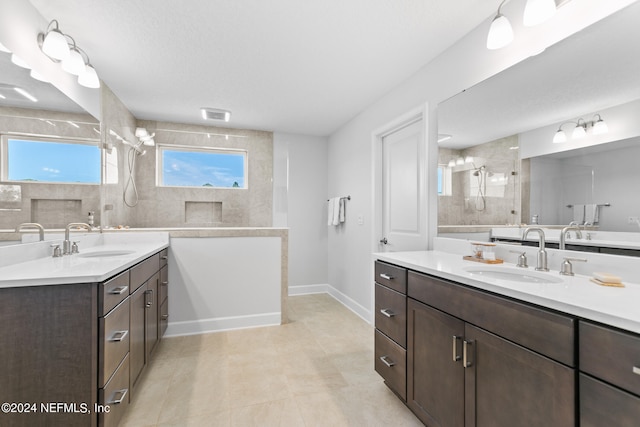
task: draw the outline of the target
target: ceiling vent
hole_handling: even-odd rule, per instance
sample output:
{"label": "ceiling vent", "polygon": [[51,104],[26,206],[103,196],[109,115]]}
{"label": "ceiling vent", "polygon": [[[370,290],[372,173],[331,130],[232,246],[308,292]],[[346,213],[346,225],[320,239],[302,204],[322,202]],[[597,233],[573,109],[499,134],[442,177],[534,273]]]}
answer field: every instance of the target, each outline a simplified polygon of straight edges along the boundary
{"label": "ceiling vent", "polygon": [[230,120],[231,112],[226,110],[207,108],[201,108],[201,111],[203,119],[208,120],[224,121],[227,122]]}

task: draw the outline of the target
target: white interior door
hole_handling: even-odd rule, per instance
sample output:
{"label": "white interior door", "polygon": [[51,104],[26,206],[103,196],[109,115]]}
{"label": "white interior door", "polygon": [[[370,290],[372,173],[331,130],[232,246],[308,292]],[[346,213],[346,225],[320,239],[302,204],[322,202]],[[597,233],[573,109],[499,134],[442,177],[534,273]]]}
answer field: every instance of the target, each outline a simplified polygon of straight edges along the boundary
{"label": "white interior door", "polygon": [[380,236],[380,251],[386,251],[426,250],[427,246],[427,225],[425,174],[425,152],[422,120],[418,120],[387,135],[382,138],[382,236]]}

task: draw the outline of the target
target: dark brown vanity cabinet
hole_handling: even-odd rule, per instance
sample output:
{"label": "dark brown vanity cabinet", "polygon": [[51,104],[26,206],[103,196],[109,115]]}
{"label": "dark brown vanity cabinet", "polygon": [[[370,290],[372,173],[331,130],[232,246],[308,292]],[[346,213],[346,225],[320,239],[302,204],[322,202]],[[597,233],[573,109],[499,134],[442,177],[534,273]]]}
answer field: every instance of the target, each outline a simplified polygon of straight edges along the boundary
{"label": "dark brown vanity cabinet", "polygon": [[406,273],[406,269],[379,262],[375,262],[376,283],[375,288],[375,370],[384,378],[386,383],[402,400],[406,400]]}
{"label": "dark brown vanity cabinet", "polygon": [[580,426],[585,427],[608,426],[625,427],[640,426],[640,336],[582,320],[579,327],[580,386]]}
{"label": "dark brown vanity cabinet", "polygon": [[407,271],[406,403],[426,425],[448,427],[576,426],[576,394],[575,319],[547,310],[518,302],[414,271]]}
{"label": "dark brown vanity cabinet", "polygon": [[[6,288],[0,288],[0,401],[10,403],[0,415],[0,426],[117,426],[130,401],[132,376],[135,368],[137,379],[141,368],[137,364],[138,353],[142,351],[143,366],[160,337],[159,309],[155,299],[159,292],[160,254],[155,255],[101,283],[86,283]],[[144,323],[139,330],[134,307],[139,302],[144,303]],[[134,299],[138,295],[144,295],[141,301]]]}

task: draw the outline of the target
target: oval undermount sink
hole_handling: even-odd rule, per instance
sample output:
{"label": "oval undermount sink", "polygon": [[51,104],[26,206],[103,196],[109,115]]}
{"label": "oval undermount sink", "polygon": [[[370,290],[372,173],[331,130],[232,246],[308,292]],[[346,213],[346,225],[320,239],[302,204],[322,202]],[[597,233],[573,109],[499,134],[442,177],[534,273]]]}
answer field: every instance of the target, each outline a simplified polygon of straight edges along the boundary
{"label": "oval undermount sink", "polygon": [[564,281],[561,278],[552,276],[546,273],[509,268],[497,268],[475,267],[468,267],[464,270],[475,276],[482,277],[489,279],[493,279],[518,282],[527,283],[561,283]]}
{"label": "oval undermount sink", "polygon": [[100,251],[95,251],[77,254],[78,257],[87,258],[92,258],[111,257],[127,255],[134,253],[134,251],[126,250],[104,250]]}

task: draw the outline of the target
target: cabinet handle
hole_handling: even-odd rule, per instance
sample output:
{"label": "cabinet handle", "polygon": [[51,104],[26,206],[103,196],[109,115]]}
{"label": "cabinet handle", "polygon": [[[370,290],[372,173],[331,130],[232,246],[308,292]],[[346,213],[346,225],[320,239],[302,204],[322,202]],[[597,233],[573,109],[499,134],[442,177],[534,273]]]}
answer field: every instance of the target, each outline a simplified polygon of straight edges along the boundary
{"label": "cabinet handle", "polygon": [[395,362],[387,360],[388,356],[383,356],[379,358],[386,366],[391,368],[392,367],[395,365]]}
{"label": "cabinet handle", "polygon": [[379,276],[384,279],[389,280],[391,280],[395,277],[385,274],[386,273],[381,273]]}
{"label": "cabinet handle", "polygon": [[389,318],[396,316],[394,315],[396,314],[388,309],[380,309],[380,313],[381,313],[385,316]]}
{"label": "cabinet handle", "polygon": [[125,331],[117,331],[113,334],[109,340],[111,342],[119,342],[123,340],[125,338],[129,331],[127,330],[123,330]]}
{"label": "cabinet handle", "polygon": [[471,350],[469,350],[469,346],[473,345],[473,341],[463,340],[463,367],[466,368],[473,366],[469,360],[469,358]]}
{"label": "cabinet handle", "polygon": [[[112,400],[106,403],[108,404],[118,404],[122,403],[124,399],[128,392],[128,389],[122,389],[120,390],[116,390],[113,395],[113,400]],[[117,399],[115,398],[118,394],[121,395]]]}
{"label": "cabinet handle", "polygon": [[128,290],[128,286],[122,286],[111,289],[109,292],[109,294],[118,295],[120,295],[124,293]]}
{"label": "cabinet handle", "polygon": [[163,316],[162,314],[162,320],[167,320],[169,316],[168,314],[164,314]]}
{"label": "cabinet handle", "polygon": [[165,281],[161,282],[161,285],[166,286],[168,285],[168,281]]}
{"label": "cabinet handle", "polygon": [[454,362],[460,361],[461,357],[458,353],[458,344],[457,346],[458,341],[462,339],[462,337],[454,335],[452,337],[452,358]]}
{"label": "cabinet handle", "polygon": [[[145,307],[148,308],[152,307],[153,303],[153,291],[152,289],[150,290],[145,291],[145,295],[149,295],[150,297],[150,299],[149,300],[145,302]],[[146,296],[145,299],[146,301]]]}
{"label": "cabinet handle", "polygon": [[164,255],[160,257],[162,260],[167,260],[168,258],[168,256],[166,255]]}
{"label": "cabinet handle", "polygon": [[634,366],[632,370],[633,373],[639,375],[640,375],[640,367],[638,367]]}

